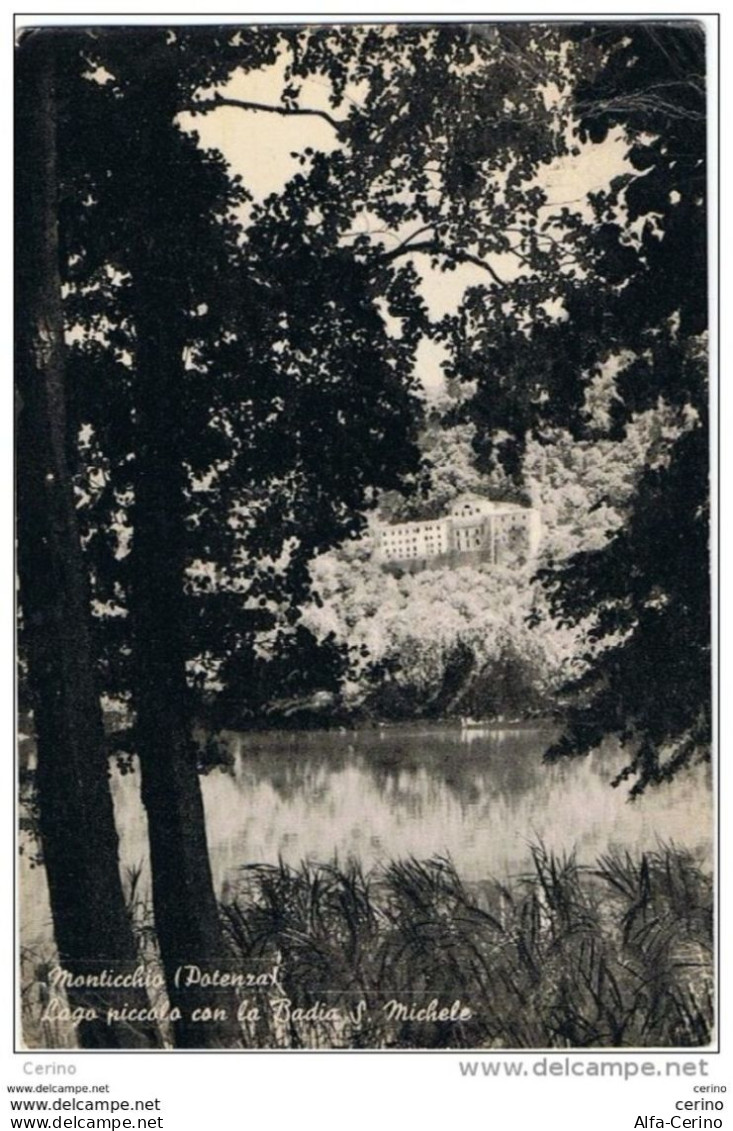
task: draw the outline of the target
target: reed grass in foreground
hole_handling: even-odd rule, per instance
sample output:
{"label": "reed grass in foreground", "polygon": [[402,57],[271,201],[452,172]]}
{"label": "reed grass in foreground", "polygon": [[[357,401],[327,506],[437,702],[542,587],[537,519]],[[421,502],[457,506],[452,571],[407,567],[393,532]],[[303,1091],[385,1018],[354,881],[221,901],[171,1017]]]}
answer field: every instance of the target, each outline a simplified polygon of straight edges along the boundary
{"label": "reed grass in foreground", "polygon": [[[277,971],[276,985],[241,991],[251,1012],[242,1024],[242,1047],[330,1049],[689,1047],[711,1044],[713,1027],[713,898],[711,878],[689,854],[670,847],[636,857],[614,852],[590,867],[579,866],[574,857],[558,858],[541,846],[534,848],[531,872],[509,883],[463,884],[449,859],[401,860],[366,873],[358,863],[244,866],[220,910],[231,950],[231,969]],[[133,882],[130,905],[145,963],[158,965],[150,907]],[[40,1033],[32,992],[24,994],[26,1041],[49,1046],[49,1032]],[[458,1001],[457,1017],[440,1019],[424,1013],[432,1001],[445,1010]],[[68,1048],[69,1035],[56,1034],[50,1045]]]}
{"label": "reed grass in foreground", "polygon": [[[245,963],[278,963],[290,1015],[325,1005],[339,1012],[334,1022],[297,1020],[270,1032],[254,1029],[248,1036],[254,1043],[307,1047],[441,1048],[648,1047],[700,1046],[711,1042],[713,1020],[712,883],[690,855],[670,847],[635,858],[619,854],[605,856],[592,868],[581,868],[573,857],[561,859],[537,846],[531,873],[508,885],[491,882],[470,887],[463,883],[448,859],[403,860],[366,874],[355,861],[345,865],[257,866],[241,869],[241,889],[222,909],[232,946]],[[423,1008],[434,998],[444,1007],[458,1000],[472,1011],[469,1020],[415,1021],[388,1007],[391,1001]],[[358,1001],[366,1002],[361,1017],[353,1012]]]}

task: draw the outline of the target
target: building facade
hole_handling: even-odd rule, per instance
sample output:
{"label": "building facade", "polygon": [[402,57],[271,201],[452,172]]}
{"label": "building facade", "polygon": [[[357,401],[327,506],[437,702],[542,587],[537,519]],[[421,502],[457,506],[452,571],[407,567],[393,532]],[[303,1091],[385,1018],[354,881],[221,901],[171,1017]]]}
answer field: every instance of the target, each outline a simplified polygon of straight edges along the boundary
{"label": "building facade", "polygon": [[398,568],[412,571],[445,565],[455,566],[485,562],[500,566],[520,566],[531,562],[536,555],[541,537],[541,524],[539,512],[533,508],[505,502],[498,503],[478,496],[464,495],[455,501],[447,515],[441,518],[393,524],[380,523],[376,529],[377,543],[376,556],[385,568]]}

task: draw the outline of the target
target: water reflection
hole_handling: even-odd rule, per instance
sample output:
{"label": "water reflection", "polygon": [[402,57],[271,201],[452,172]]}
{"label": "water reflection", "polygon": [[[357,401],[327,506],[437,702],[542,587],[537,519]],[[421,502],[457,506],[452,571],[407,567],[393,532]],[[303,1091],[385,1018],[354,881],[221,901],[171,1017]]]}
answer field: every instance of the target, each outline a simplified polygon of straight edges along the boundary
{"label": "water reflection", "polygon": [[[548,730],[498,730],[416,726],[346,732],[228,734],[224,737],[232,756],[231,770],[213,769],[202,781],[212,865],[217,887],[222,893],[244,863],[360,857],[366,867],[388,858],[449,854],[467,881],[504,877],[527,869],[530,844],[540,839],[554,852],[577,850],[579,860],[590,862],[616,844],[632,851],[654,848],[663,839],[711,856],[712,808],[709,769],[699,766],[631,804],[623,788],[615,790],[608,785],[624,758],[613,744],[585,759],[545,766],[540,757],[553,736]],[[113,775],[112,783],[123,867],[138,865],[147,856],[145,815],[139,800],[139,775]],[[48,934],[42,870],[30,871],[23,865],[24,938]]]}

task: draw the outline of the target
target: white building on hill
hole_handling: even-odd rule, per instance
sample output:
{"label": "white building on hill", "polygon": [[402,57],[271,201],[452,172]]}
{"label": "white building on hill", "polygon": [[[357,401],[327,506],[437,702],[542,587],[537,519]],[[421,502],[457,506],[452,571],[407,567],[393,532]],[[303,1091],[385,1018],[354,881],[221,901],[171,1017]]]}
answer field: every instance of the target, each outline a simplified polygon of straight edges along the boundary
{"label": "white building on hill", "polygon": [[536,555],[541,537],[541,516],[536,509],[506,502],[495,502],[476,495],[463,495],[456,500],[445,517],[394,524],[380,523],[377,528],[377,558],[386,566],[414,570],[442,565],[457,565],[486,562],[496,565],[521,565],[531,561]]}

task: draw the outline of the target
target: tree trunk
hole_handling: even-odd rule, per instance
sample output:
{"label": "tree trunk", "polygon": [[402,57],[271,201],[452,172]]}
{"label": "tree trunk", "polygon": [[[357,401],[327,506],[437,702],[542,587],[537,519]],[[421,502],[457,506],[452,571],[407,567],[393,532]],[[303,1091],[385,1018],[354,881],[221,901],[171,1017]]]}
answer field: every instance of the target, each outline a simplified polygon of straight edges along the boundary
{"label": "tree trunk", "polygon": [[[148,819],[156,929],[172,1004],[179,1008],[183,1017],[175,1025],[175,1043],[184,1048],[227,1047],[238,1042],[242,1034],[236,1019],[237,1001],[232,991],[188,986],[176,973],[191,965],[204,972],[225,971],[232,965],[224,944],[208,853],[203,804],[191,731],[186,674],[187,641],[184,623],[185,547],[185,472],[181,439],[182,414],[185,410],[183,352],[185,337],[186,288],[165,233],[169,218],[166,203],[175,187],[165,155],[174,143],[172,117],[148,98],[138,115],[142,198],[146,201],[145,230],[140,232],[131,262],[135,292],[136,384],[135,501],[134,505],[130,603],[134,643],[134,694],[143,797]],[[219,1006],[227,1015],[217,1020],[195,1021],[195,1011]]]}
{"label": "tree trunk", "polygon": [[152,1023],[107,1022],[107,1009],[150,1007],[145,989],[99,989],[87,983],[104,971],[130,975],[140,961],[126,909],[119,871],[118,841],[109,786],[101,710],[95,682],[90,636],[90,599],[75,510],[74,490],[66,456],[64,374],[64,337],[58,245],[54,68],[54,34],[45,32],[29,35],[19,47],[16,134],[17,200],[16,204],[18,399],[18,565],[30,691],[33,700],[37,750],[36,786],[42,847],[60,965],[88,984],[67,991],[69,1004],[98,1014],[78,1024],[78,1040],[84,1048],[138,1048],[158,1044],[157,1029]]}

